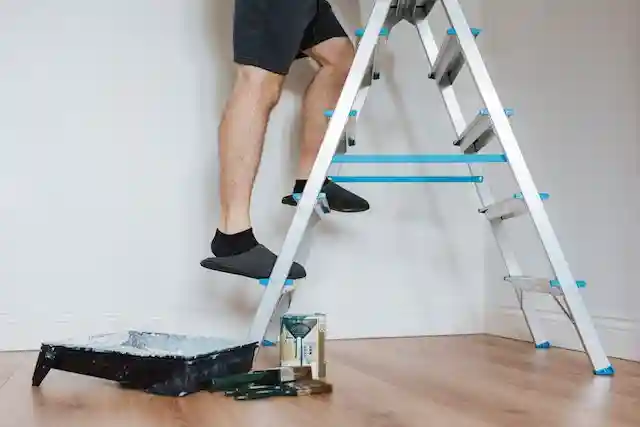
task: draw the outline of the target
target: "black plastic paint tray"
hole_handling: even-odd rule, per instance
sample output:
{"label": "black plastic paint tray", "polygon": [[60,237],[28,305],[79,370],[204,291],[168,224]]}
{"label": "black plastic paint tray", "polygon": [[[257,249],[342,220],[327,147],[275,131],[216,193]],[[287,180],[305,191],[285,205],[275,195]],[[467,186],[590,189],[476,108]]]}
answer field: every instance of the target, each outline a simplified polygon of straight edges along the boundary
{"label": "black plastic paint tray", "polygon": [[55,369],[115,381],[125,387],[142,390],[150,393],[169,396],[181,396],[208,389],[212,379],[249,372],[252,368],[255,353],[258,343],[240,344],[225,339],[133,331],[123,333],[105,334],[91,337],[85,342],[72,341],[55,343],[43,343],[39,355],[33,374],[32,385],[39,386],[51,369]]}

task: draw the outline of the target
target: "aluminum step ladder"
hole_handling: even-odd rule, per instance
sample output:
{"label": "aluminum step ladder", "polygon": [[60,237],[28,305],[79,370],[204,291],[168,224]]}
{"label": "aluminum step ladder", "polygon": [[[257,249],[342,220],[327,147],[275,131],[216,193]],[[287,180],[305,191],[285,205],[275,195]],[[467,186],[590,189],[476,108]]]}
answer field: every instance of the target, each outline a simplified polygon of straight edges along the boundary
{"label": "aluminum step ladder", "polygon": [[[297,285],[287,280],[287,274],[311,221],[329,212],[320,191],[331,166],[347,163],[467,163],[470,176],[330,176],[336,182],[461,182],[474,183],[482,208],[478,209],[488,220],[508,272],[504,280],[512,284],[536,348],[549,348],[550,344],[529,295],[532,292],[548,294],[555,300],[573,324],[596,375],[614,375],[614,370],[603,348],[579,290],[586,283],[574,279],[543,205],[549,194],[538,192],[509,122],[514,111],[503,107],[482,58],[475,40],[481,31],[469,26],[458,0],[376,0],[365,28],[357,31],[358,42],[356,55],[335,109],[326,113],[330,122],[304,192],[298,196],[298,206],[270,278],[263,280],[265,290],[249,332],[250,342],[263,342],[267,333],[271,335],[268,341],[272,340],[281,315],[288,309]],[[462,153],[458,155],[359,155],[336,154],[355,144],[355,123],[374,81],[380,78],[376,60],[380,46],[387,40],[394,26],[404,20],[415,27],[431,68],[429,76],[438,85],[457,137],[454,143]],[[527,214],[532,220],[555,277],[541,278],[527,276],[523,273],[505,232],[504,224],[508,219]],[[485,106],[471,123],[466,123],[452,85],[465,64],[469,69]],[[503,163],[509,165],[520,192],[504,199],[494,200],[478,169],[487,163]],[[427,19],[437,2],[441,2],[451,25],[441,46],[437,46]],[[503,151],[499,156],[478,154],[492,139],[497,139]]]}

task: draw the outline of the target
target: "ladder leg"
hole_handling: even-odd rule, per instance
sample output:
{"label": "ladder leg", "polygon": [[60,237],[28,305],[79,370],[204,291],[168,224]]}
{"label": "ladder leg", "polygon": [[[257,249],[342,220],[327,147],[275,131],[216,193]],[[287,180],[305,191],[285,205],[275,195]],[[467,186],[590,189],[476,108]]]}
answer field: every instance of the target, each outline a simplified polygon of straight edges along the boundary
{"label": "ladder leg", "polygon": [[518,184],[551,265],[563,291],[568,308],[572,316],[576,330],[593,366],[595,373],[604,373],[613,370],[599,339],[597,332],[580,293],[543,205],[538,192],[497,93],[487,70],[458,0],[441,0],[451,24],[457,33],[460,45],[475,83],[493,122],[495,133],[509,161],[514,177]]}
{"label": "ladder leg", "polygon": [[[289,289],[284,290],[278,302],[271,319],[265,335],[265,340],[274,343],[278,340],[280,331],[280,321],[283,315],[289,311],[294,298],[299,281]],[[297,251],[298,255],[298,262],[303,265],[306,265],[311,251],[312,242],[316,236],[311,232],[321,220],[322,215],[317,212],[310,218],[309,224]]]}
{"label": "ladder leg", "polygon": [[334,113],[331,118],[320,149],[288,232],[270,278],[269,285],[265,290],[250,329],[248,338],[250,342],[261,342],[264,336],[280,297],[290,268],[308,224],[318,196],[349,116],[351,109],[379,38],[379,33],[385,22],[393,0],[378,0],[374,6],[350,71],[340,96]]}

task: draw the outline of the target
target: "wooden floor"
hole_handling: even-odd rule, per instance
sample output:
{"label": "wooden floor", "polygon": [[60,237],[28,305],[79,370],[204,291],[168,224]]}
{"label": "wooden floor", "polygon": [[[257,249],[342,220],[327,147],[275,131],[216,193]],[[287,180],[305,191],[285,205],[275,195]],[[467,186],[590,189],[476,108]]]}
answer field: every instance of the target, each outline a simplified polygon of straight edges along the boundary
{"label": "wooden floor", "polygon": [[[556,349],[536,351],[530,344],[486,336],[333,341],[328,346],[328,371],[335,390],[332,395],[315,397],[277,398],[245,402],[238,402],[218,394],[201,393],[183,398],[158,397],[120,388],[109,382],[52,370],[39,389],[30,386],[35,353],[0,353],[0,427],[120,427],[236,427],[240,426],[279,427],[397,427],[404,426],[491,427],[563,426],[580,427],[640,427],[640,363],[613,360],[617,371],[615,377],[594,377],[584,354]],[[270,349],[260,355],[259,366],[263,367],[277,362],[277,355]]]}

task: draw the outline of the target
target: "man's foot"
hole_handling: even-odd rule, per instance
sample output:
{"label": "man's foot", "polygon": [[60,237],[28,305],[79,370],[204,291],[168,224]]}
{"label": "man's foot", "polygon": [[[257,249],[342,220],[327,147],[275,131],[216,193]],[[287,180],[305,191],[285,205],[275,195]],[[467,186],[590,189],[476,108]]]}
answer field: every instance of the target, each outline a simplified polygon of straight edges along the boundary
{"label": "man's foot", "polygon": [[[366,200],[342,187],[328,179],[326,179],[321,191],[326,195],[328,204],[331,210],[350,213],[357,212],[363,212],[369,210],[370,206]],[[297,180],[292,193],[302,193],[306,184],[306,180]],[[283,204],[291,206],[297,206],[297,202],[291,194],[282,199]]]}
{"label": "man's foot", "polygon": [[[254,236],[251,228],[242,232],[230,235],[222,233],[218,230],[211,244],[211,248],[214,256],[201,261],[200,265],[205,268],[230,274],[238,275],[255,279],[265,279],[270,277],[277,258],[275,254],[263,245],[258,243]],[[291,267],[287,278],[295,280],[306,277],[306,270],[299,264],[294,262]]]}

